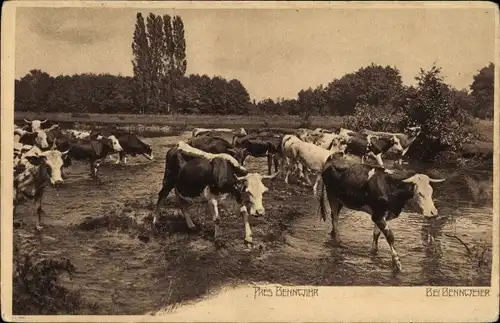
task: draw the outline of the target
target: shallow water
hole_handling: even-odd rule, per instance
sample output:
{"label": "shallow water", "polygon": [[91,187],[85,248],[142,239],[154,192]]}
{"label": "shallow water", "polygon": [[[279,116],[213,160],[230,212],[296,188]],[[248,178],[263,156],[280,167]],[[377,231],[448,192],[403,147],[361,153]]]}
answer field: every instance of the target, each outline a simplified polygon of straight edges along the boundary
{"label": "shallow water", "polygon": [[[303,196],[290,196],[282,200],[264,200],[271,211],[273,205],[286,203],[286,199],[303,200],[301,212],[305,214],[291,223],[286,231],[284,242],[277,248],[271,248],[254,259],[253,264],[270,271],[268,277],[276,277],[277,283],[356,286],[367,285],[490,285],[491,262],[478,267],[476,257],[467,255],[465,247],[445,234],[455,234],[471,247],[483,245],[491,248],[492,232],[492,205],[478,205],[460,197],[467,194],[453,181],[435,185],[435,201],[442,217],[438,221],[429,222],[414,214],[405,213],[389,223],[396,239],[396,246],[404,271],[395,277],[392,272],[389,248],[383,236],[379,240],[379,253],[375,258],[370,255],[373,225],[368,215],[343,209],[340,218],[340,234],[344,248],[331,247],[330,242],[330,223],[321,221],[318,212],[318,204],[311,192]],[[24,249],[34,248],[39,256],[68,256],[79,271],[73,280],[65,283],[81,291],[87,300],[108,304],[103,309],[108,313],[145,313],[168,303],[171,287],[164,277],[168,264],[168,256],[162,252],[162,243],[167,243],[158,239],[146,244],[127,234],[107,231],[82,231],[74,228],[87,217],[99,217],[128,202],[135,201],[155,201],[161,187],[166,151],[180,139],[186,140],[191,134],[187,132],[180,137],[158,137],[144,140],[153,145],[155,160],[149,161],[143,157],[129,158],[127,165],[101,164],[98,181],[91,179],[89,165],[75,162],[67,171],[68,178],[62,188],[56,189],[49,188],[44,199],[44,231],[38,234],[33,230],[34,220],[28,215],[26,206],[20,206],[14,221],[21,219],[25,223],[14,241]],[[265,173],[266,160],[249,157],[246,167]],[[187,244],[187,251],[202,253],[213,248],[207,243]],[[196,241],[191,234],[168,237],[168,244],[174,245],[181,239]],[[132,206],[132,213],[149,213],[147,209]],[[428,235],[435,237],[434,244],[428,245]],[[255,232],[259,231],[258,224],[253,227]],[[278,266],[282,269],[272,274]],[[491,257],[491,251],[484,254]]]}

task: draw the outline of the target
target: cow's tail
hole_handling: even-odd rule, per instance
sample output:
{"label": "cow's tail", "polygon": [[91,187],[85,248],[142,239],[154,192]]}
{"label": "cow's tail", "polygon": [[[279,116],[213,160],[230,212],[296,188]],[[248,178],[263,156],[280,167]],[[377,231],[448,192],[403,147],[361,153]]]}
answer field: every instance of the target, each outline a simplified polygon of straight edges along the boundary
{"label": "cow's tail", "polygon": [[325,223],[326,219],[326,215],[325,200],[325,185],[322,180],[321,183],[321,190],[319,203],[320,205],[320,214],[321,218]]}

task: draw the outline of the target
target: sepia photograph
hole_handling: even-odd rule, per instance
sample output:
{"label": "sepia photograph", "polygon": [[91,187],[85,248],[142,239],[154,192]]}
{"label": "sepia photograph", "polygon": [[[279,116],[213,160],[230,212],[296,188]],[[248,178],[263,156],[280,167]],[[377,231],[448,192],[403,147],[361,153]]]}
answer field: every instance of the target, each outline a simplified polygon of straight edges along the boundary
{"label": "sepia photograph", "polygon": [[496,321],[499,309],[498,250],[498,171],[498,6],[490,2],[358,2],[287,2],[9,1],[2,6],[2,218],[2,319],[23,322],[50,315],[50,321],[107,320],[147,320],[271,322],[286,321]]}

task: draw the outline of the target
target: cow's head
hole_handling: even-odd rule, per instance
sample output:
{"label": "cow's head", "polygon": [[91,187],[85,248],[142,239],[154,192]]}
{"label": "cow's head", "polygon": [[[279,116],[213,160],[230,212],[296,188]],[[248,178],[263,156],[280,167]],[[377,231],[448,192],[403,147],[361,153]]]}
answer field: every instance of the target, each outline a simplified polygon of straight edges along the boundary
{"label": "cow's head", "polygon": [[112,135],[107,138],[110,140],[110,141],[112,149],[116,152],[124,151],[120,144],[117,138],[113,135]]}
{"label": "cow's head", "polygon": [[261,175],[257,173],[248,173],[247,175],[240,177],[235,176],[238,182],[242,183],[244,187],[242,191],[242,199],[243,203],[248,210],[251,215],[256,216],[261,216],[265,214],[265,209],[263,205],[263,194],[268,191],[268,188],[263,184],[262,180],[267,179],[275,179],[279,172],[278,172],[273,175]]}
{"label": "cow's head", "polygon": [[42,121],[38,120],[33,120],[31,121],[24,119],[25,122],[31,126],[31,131],[41,130],[41,124],[45,123],[48,120],[46,119]]}
{"label": "cow's head", "polygon": [[433,189],[430,183],[437,183],[442,182],[446,179],[434,179],[424,174],[416,174],[402,181],[405,183],[411,183],[413,187],[413,197],[409,202],[409,206],[417,212],[421,214],[425,217],[432,218],[438,216],[438,211],[435,206],[433,200]]}
{"label": "cow's head", "polygon": [[350,137],[339,136],[339,137],[334,138],[331,146],[329,150],[334,151],[345,153],[348,144],[350,140]]}
{"label": "cow's head", "polygon": [[143,145],[146,152],[142,154],[147,158],[147,159],[152,160],[154,159],[153,150],[151,145],[146,143],[142,143],[145,145]]}
{"label": "cow's head", "polygon": [[43,130],[35,130],[37,131],[33,131],[36,133],[35,142],[40,148],[45,149],[49,148],[49,145],[47,139],[47,135],[45,131]]}
{"label": "cow's head", "polygon": [[241,127],[236,133],[236,134],[245,136],[247,135],[247,131],[243,128]]}
{"label": "cow's head", "polygon": [[403,148],[401,143],[399,139],[395,136],[391,136],[389,139],[390,145],[391,143],[391,148],[399,152],[405,151],[404,150],[404,148]]}
{"label": "cow's head", "polygon": [[24,157],[33,165],[39,167],[39,175],[43,177],[39,179],[44,182],[49,180],[52,185],[57,186],[61,185],[64,181],[62,177],[62,169],[65,163],[64,159],[69,150],[64,152],[62,152],[55,150],[50,150],[41,153],[30,156]]}

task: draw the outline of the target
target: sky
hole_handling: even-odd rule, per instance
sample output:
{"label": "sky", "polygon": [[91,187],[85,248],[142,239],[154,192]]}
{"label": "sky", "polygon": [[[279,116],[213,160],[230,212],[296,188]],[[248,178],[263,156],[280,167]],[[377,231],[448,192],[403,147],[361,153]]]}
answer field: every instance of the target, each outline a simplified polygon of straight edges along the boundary
{"label": "sky", "polygon": [[40,69],[53,76],[86,73],[107,73],[126,76],[132,76],[132,53],[131,44],[137,12],[176,15],[184,20],[187,49],[187,74],[202,74],[240,80],[248,91],[252,99],[277,98],[295,98],[300,90],[328,83],[371,63],[399,68],[404,84],[413,84],[420,68],[430,69],[434,62],[441,67],[446,82],[460,89],[469,88],[474,74],[494,60],[495,21],[493,9],[338,9],[210,9],[184,9],[180,10],[123,8],[17,8],[16,25],[15,78],[20,78],[33,69]]}

